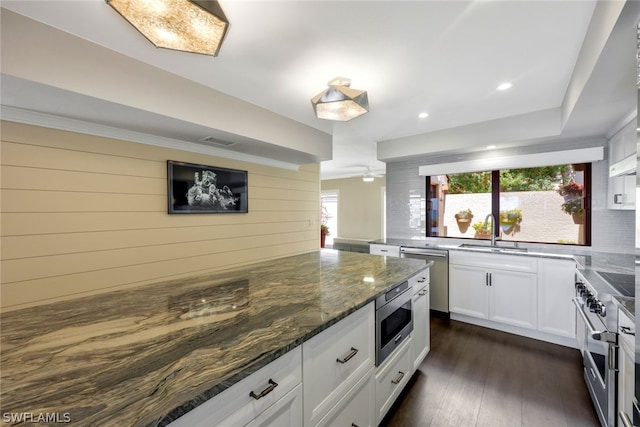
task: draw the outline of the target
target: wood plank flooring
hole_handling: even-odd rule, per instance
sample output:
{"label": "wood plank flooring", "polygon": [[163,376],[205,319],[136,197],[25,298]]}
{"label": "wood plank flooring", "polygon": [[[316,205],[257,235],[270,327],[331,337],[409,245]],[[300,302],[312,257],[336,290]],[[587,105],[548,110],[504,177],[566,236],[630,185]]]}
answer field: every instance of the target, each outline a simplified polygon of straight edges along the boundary
{"label": "wood plank flooring", "polygon": [[562,427],[600,427],[599,422],[582,376],[582,360],[577,350],[455,321],[434,317],[431,321],[431,351],[381,425],[388,427]]}

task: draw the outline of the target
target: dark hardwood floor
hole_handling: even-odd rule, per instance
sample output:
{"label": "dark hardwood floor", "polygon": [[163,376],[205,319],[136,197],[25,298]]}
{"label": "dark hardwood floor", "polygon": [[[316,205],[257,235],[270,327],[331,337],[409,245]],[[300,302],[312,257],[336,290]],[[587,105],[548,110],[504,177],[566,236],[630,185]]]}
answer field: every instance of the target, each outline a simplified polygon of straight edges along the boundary
{"label": "dark hardwood floor", "polygon": [[434,317],[431,321],[431,351],[381,425],[389,427],[415,427],[440,426],[463,427],[471,426],[504,427],[579,427],[600,426],[582,376],[582,362],[578,350],[568,348],[460,322]]}

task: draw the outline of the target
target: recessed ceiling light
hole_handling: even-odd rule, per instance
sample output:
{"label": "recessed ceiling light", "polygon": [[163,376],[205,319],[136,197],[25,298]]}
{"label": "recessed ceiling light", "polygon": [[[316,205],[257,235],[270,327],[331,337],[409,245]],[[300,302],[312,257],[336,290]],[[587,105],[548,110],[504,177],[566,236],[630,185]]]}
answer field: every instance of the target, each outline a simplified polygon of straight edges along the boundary
{"label": "recessed ceiling light", "polygon": [[422,112],[417,116],[422,119],[427,117],[430,115],[426,112]]}
{"label": "recessed ceiling light", "polygon": [[504,91],[502,90],[506,90],[512,87],[512,84],[507,82],[503,83],[497,87],[497,90]]}
{"label": "recessed ceiling light", "polygon": [[488,150],[494,149],[497,148],[496,145],[489,145],[485,148]]}

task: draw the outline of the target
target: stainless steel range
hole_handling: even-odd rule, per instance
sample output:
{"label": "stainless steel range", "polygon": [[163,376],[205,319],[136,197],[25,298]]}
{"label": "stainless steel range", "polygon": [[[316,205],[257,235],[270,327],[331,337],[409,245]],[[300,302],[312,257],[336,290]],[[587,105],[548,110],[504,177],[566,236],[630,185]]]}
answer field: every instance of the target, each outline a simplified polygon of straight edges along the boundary
{"label": "stainless steel range", "polygon": [[617,327],[618,329],[617,307],[613,299],[613,295],[623,295],[628,294],[625,285],[628,278],[616,273],[588,271],[578,271],[576,275],[576,296],[573,301],[576,307],[577,317],[576,327],[578,346],[583,355],[584,371],[584,377],[601,423],[605,427],[616,427],[617,360],[618,344]]}

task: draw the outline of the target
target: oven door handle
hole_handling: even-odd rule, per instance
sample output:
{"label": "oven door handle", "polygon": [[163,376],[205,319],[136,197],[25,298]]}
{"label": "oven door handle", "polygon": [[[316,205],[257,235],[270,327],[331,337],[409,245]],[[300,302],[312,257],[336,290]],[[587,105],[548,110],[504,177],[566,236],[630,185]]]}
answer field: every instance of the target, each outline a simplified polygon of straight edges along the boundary
{"label": "oven door handle", "polygon": [[572,299],[573,302],[576,307],[577,311],[586,325],[592,338],[596,340],[614,344],[618,342],[617,341],[616,333],[607,331],[597,331],[589,319],[584,312],[580,299],[576,297]]}

